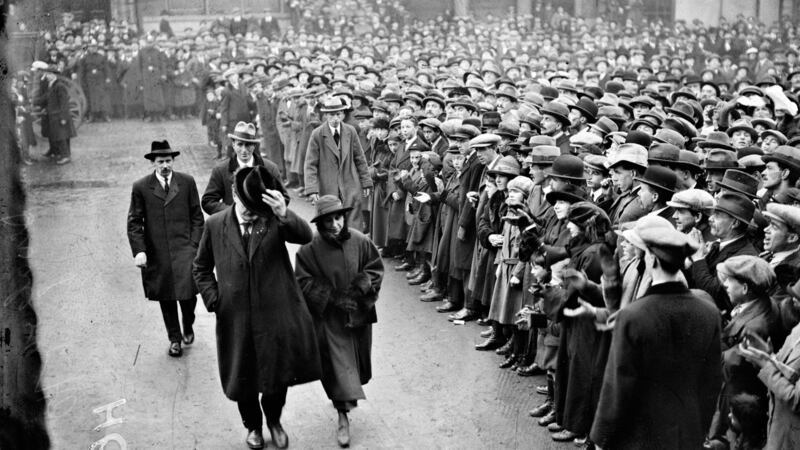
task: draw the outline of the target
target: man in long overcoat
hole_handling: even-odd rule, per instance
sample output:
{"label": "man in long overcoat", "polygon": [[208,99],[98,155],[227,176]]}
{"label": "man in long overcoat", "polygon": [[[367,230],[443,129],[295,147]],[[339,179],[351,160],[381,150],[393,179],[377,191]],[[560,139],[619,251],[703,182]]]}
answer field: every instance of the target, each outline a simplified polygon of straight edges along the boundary
{"label": "man in long overcoat", "polygon": [[369,173],[365,157],[355,128],[342,122],[344,111],[348,107],[340,98],[335,98],[320,109],[324,117],[325,122],[313,131],[309,140],[304,169],[305,192],[314,203],[321,195],[333,195],[341,199],[345,206],[354,208],[348,213],[348,221],[350,226],[357,229],[362,229],[362,199],[368,196],[373,185]]}
{"label": "man in long overcoat", "polygon": [[[222,132],[226,134],[232,132],[238,122],[251,122],[251,110],[255,110],[255,102],[251,97],[244,85],[240,80],[238,70],[234,68],[228,70],[223,74],[228,83],[222,92],[219,109],[221,117],[220,122]],[[230,141],[226,139],[226,143]]]}
{"label": "man in long overcoat", "polygon": [[[172,163],[179,152],[171,149],[167,140],[153,142],[151,152],[144,156],[154,162],[154,172],[136,181],[133,186],[127,222],[128,237],[136,265],[141,268],[145,294],[148,299],[159,302],[170,342],[169,354],[176,357],[182,355],[181,340],[188,345],[194,341],[193,328],[197,289],[192,276],[192,263],[202,231],[204,218],[200,206],[198,191],[194,179],[189,175],[172,171]],[[183,334],[178,318],[178,302],[183,315]]]}
{"label": "man in long overcoat", "polygon": [[89,121],[96,120],[108,120],[111,112],[111,100],[109,96],[111,88],[112,74],[111,67],[106,57],[102,54],[98,52],[98,45],[96,41],[92,41],[88,46],[88,52],[79,63],[78,68],[78,75],[87,98],[88,104],[87,117]]}
{"label": "man in long overcoat", "polygon": [[48,138],[50,147],[50,153],[58,165],[69,163],[71,159],[70,139],[76,136],[76,131],[72,119],[69,107],[69,94],[66,82],[58,77],[56,69],[44,63],[38,61],[34,63],[33,68],[41,72],[42,76],[38,91],[33,103],[43,108],[46,112],[41,121],[41,127],[42,135]]}
{"label": "man in long overcoat", "polygon": [[[244,167],[234,174],[234,205],[211,216],[206,225],[194,263],[193,273],[207,310],[216,314],[216,327],[218,362],[221,381],[225,395],[237,403],[244,425],[248,430],[247,445],[260,449],[264,442],[261,434],[263,410],[271,436],[279,448],[288,447],[288,437],[279,422],[288,387],[320,379],[320,359],[312,318],[298,286],[285,243],[306,244],[313,235],[308,224],[285,206],[286,202],[277,187],[281,184],[264,167]],[[259,393],[263,394],[259,408]]]}
{"label": "man in long overcoat", "polygon": [[162,119],[166,106],[164,91],[163,87],[167,80],[167,68],[165,55],[149,41],[141,48],[137,57],[141,75],[142,86],[140,86],[143,96],[144,117],[145,121],[158,120]]}

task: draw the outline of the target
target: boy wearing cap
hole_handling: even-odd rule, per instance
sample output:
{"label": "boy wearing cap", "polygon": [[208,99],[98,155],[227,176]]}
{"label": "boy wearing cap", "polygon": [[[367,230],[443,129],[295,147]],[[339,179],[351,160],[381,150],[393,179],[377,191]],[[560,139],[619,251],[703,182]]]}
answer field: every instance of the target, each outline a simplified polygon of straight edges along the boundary
{"label": "boy wearing cap", "polygon": [[667,204],[674,210],[672,219],[675,226],[678,231],[688,234],[695,228],[700,231],[705,243],[713,240],[708,222],[708,216],[707,211],[714,206],[714,198],[708,192],[698,189],[689,189],[675,193]]}

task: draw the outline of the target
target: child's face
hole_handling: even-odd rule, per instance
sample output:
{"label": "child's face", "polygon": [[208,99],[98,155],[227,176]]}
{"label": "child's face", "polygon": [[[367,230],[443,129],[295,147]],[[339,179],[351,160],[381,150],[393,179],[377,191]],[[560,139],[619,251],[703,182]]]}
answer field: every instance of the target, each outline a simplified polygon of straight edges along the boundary
{"label": "child's face", "polygon": [[459,154],[455,156],[454,156],[452,160],[452,164],[455,170],[460,172],[462,170],[464,161],[464,156]]}
{"label": "child's face", "polygon": [[522,203],[524,202],[524,198],[523,193],[515,189],[514,190],[510,190],[508,193],[507,203],[512,204],[517,204]]}
{"label": "child's face", "polygon": [[421,153],[417,151],[412,151],[410,154],[410,161],[413,167],[418,168],[421,157]]}

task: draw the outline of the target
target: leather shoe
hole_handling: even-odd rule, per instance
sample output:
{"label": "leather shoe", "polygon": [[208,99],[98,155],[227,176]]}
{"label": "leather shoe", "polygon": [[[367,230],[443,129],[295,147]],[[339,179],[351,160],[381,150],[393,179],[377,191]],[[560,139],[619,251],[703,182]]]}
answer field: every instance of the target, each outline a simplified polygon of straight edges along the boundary
{"label": "leather shoe", "polygon": [[433,284],[433,280],[431,280],[421,285],[420,286],[420,292],[427,293],[429,290],[434,288]]}
{"label": "leather shoe", "polygon": [[346,413],[339,412],[339,419],[337,431],[337,441],[338,445],[342,448],[347,448],[350,444],[349,420]]}
{"label": "leather shoe", "polygon": [[554,441],[559,442],[565,442],[572,441],[579,436],[577,434],[565,429],[561,431],[554,433],[551,437]]}
{"label": "leather shoe", "polygon": [[479,326],[489,326],[491,325],[491,321],[487,318],[481,317],[482,318],[478,318],[476,322]]}
{"label": "leather shoe", "polygon": [[508,355],[506,359],[499,365],[499,368],[504,369],[512,367],[517,361],[518,359],[518,355],[512,353]]}
{"label": "leather shoe", "polygon": [[423,284],[431,279],[431,274],[427,271],[423,271],[416,277],[409,280],[408,279],[408,284],[412,286]]}
{"label": "leather shoe", "polygon": [[436,306],[436,311],[440,313],[444,313],[457,311],[461,308],[459,306],[454,304],[448,300],[443,304],[437,307]]}
{"label": "leather shoe", "polygon": [[474,311],[470,309],[466,308],[462,308],[462,309],[448,317],[448,321],[461,320],[467,322],[472,321],[478,318],[478,314]]}
{"label": "leather shoe", "polygon": [[536,392],[541,395],[547,395],[548,393],[548,386],[546,385],[540,385],[536,386]]}
{"label": "leather shoe", "polygon": [[172,342],[170,345],[168,352],[169,356],[174,357],[180,357],[182,354],[182,350],[180,342]]}
{"label": "leather shoe", "polygon": [[480,336],[484,338],[486,338],[490,337],[493,333],[494,332],[492,328],[488,328],[480,333]]}
{"label": "leather shoe", "polygon": [[514,345],[513,338],[511,338],[506,341],[504,345],[495,351],[497,355],[505,356],[509,355],[512,351]]}
{"label": "leather shoe", "polygon": [[475,349],[479,351],[487,351],[494,350],[501,347],[505,342],[497,337],[495,336],[491,336],[482,343],[475,345]]}
{"label": "leather shoe", "polygon": [[260,449],[264,447],[264,441],[261,430],[255,429],[257,430],[250,430],[247,435],[246,442],[247,446],[251,449]]}
{"label": "leather shoe", "polygon": [[184,344],[189,345],[193,343],[195,338],[195,336],[193,332],[193,328],[190,326],[185,326],[184,329],[183,338],[183,342]]}
{"label": "leather shoe", "polygon": [[430,290],[426,293],[420,296],[420,301],[425,302],[433,302],[441,300],[443,297],[443,293],[438,289],[435,288]]}
{"label": "leather shoe", "polygon": [[560,431],[560,425],[555,424],[556,420],[555,412],[554,408],[544,416],[537,421],[538,425],[545,427],[549,427],[554,424],[559,428],[554,431]]}
{"label": "leather shoe", "polygon": [[536,363],[534,363],[528,366],[520,368],[517,372],[518,375],[525,377],[532,376],[541,375],[547,372]]}
{"label": "leather shoe", "polygon": [[402,264],[395,266],[394,265],[394,270],[397,271],[406,271],[410,270],[414,267],[411,263],[407,262],[403,262]]}
{"label": "leather shoe", "polygon": [[268,428],[270,432],[273,441],[277,448],[284,449],[288,447],[289,443],[288,436],[282,427],[280,423],[275,424],[268,424]]}
{"label": "leather shoe", "polygon": [[532,417],[540,418],[545,416],[549,414],[553,409],[553,405],[551,401],[547,401],[533,409],[529,411],[529,415]]}
{"label": "leather shoe", "polygon": [[415,278],[420,275],[421,271],[423,270],[423,266],[417,266],[412,270],[405,274],[407,280],[409,280]]}
{"label": "leather shoe", "polygon": [[[555,421],[555,411],[552,411],[553,416],[554,420],[546,426],[547,430],[553,433],[562,431],[565,428],[559,424]],[[541,424],[542,419],[546,419],[549,415],[544,418],[543,418],[539,421]]]}

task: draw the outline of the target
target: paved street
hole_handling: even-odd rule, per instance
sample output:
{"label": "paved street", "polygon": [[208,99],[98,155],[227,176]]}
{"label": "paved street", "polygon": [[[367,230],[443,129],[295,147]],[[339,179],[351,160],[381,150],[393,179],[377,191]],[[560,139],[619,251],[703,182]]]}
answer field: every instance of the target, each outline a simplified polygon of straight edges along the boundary
{"label": "paved street", "polygon": [[[219,383],[214,335],[214,318],[199,301],[195,343],[178,360],[166,356],[168,343],[158,304],[144,300],[139,270],[135,268],[126,235],[126,219],[131,183],[152,169],[142,156],[149,148],[151,140],[165,138],[181,151],[174,169],[193,175],[202,193],[214,162],[211,149],[205,145],[205,129],[196,120],[151,124],[134,121],[83,125],[73,143],[73,163],[62,167],[42,162],[23,170],[28,189],[28,220],[32,237],[30,255],[35,278],[34,297],[40,322],[39,343],[45,360],[43,383],[48,401],[48,426],[54,449],[86,448],[107,435],[118,434],[131,449],[244,449],[244,435],[235,404],[224,397]],[[393,261],[386,261],[388,268],[378,306],[378,323],[374,326],[373,379],[365,388],[367,399],[351,415],[352,448],[574,448],[573,444],[554,445],[547,434],[526,413],[543,399],[533,389],[543,378],[522,378],[496,367],[502,361],[496,354],[473,351],[480,329],[474,323],[461,326],[451,324],[433,310],[436,304],[418,302],[418,290],[408,287],[403,276],[392,270]],[[290,389],[283,420],[292,448],[335,448],[336,414],[318,382]],[[92,410],[120,399],[126,402],[113,411],[124,422],[94,431],[106,418]],[[308,220],[312,217],[312,207],[302,199],[293,198],[290,206]],[[45,152],[46,141],[33,150],[36,155]]]}

